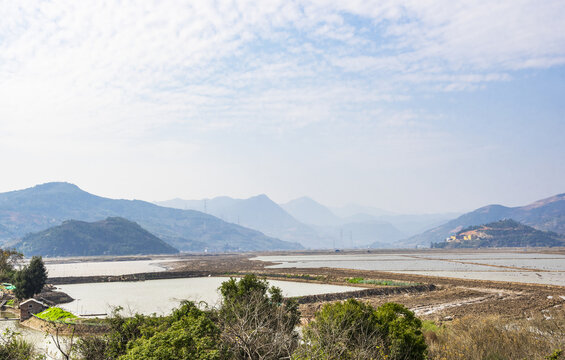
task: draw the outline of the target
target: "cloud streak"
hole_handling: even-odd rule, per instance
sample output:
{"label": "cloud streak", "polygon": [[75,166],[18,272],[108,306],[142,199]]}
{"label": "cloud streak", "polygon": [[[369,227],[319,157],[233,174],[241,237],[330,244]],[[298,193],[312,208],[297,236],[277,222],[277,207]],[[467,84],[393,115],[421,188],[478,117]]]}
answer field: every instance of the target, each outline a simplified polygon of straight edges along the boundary
{"label": "cloud streak", "polygon": [[[298,1],[242,2],[238,1],[200,2],[163,1],[140,6],[137,2],[64,1],[18,2],[3,5],[4,20],[0,26],[0,80],[4,102],[3,119],[17,115],[30,119],[45,111],[53,117],[67,118],[53,109],[73,107],[80,113],[86,112],[97,121],[109,114],[97,114],[100,107],[132,107],[145,115],[149,106],[156,115],[136,117],[140,125],[153,123],[164,105],[173,113],[157,121],[192,121],[227,99],[241,100],[262,93],[265,88],[307,94],[345,82],[356,88],[361,84],[374,90],[371,102],[402,96],[405,88],[415,85],[428,89],[461,90],[492,81],[507,80],[513,70],[562,65],[565,61],[565,26],[561,20],[565,12],[563,2],[502,1],[495,4],[480,2],[365,1],[361,2]],[[32,113],[26,104],[35,103],[38,110]],[[356,95],[368,97],[359,91]]]}

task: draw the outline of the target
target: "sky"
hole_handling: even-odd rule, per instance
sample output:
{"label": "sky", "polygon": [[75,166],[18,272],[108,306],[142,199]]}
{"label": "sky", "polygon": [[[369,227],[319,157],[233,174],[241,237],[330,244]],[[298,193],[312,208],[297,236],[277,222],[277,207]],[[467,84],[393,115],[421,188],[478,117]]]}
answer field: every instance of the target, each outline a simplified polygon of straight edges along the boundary
{"label": "sky", "polygon": [[405,213],[463,212],[493,203],[518,206],[565,191],[565,2],[561,0],[532,1],[368,0],[168,1],[30,1],[0,1],[0,193],[51,181],[67,181],[100,196],[153,201],[173,198],[198,199],[224,195],[243,198],[263,193],[280,203],[305,195],[331,207],[354,203]]}

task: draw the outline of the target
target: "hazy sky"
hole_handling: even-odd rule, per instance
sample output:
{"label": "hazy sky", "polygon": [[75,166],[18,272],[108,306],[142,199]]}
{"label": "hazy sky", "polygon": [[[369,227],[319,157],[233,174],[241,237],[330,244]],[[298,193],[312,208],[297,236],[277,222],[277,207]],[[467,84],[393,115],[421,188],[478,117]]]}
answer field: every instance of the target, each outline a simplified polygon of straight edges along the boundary
{"label": "hazy sky", "polygon": [[208,1],[0,1],[0,193],[50,181],[69,181],[92,193],[108,197],[162,200],[177,197],[192,199],[222,195],[245,197],[265,193],[280,203],[305,194],[329,206],[353,202],[401,212],[436,212],[469,210],[492,202],[518,206],[565,190],[565,1],[488,1],[357,0],[338,1],[314,0]]}

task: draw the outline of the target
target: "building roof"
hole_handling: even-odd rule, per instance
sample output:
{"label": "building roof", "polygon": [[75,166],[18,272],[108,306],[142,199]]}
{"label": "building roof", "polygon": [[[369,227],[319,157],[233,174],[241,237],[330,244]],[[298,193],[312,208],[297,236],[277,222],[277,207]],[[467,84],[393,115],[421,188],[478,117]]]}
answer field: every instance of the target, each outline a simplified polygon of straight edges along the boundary
{"label": "building roof", "polygon": [[20,308],[23,305],[32,301],[42,305],[42,306],[49,307],[48,305],[36,299],[32,298],[30,298],[20,303],[19,306]]}

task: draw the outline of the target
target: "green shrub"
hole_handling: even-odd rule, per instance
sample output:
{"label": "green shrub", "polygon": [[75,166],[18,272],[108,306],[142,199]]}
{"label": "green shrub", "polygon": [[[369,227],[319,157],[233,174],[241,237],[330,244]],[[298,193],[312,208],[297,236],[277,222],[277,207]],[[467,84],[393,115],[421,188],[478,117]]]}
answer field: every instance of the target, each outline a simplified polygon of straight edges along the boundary
{"label": "green shrub", "polygon": [[321,311],[317,312],[313,321],[304,328],[304,342],[292,357],[296,359],[325,359],[329,360],[348,359],[361,359],[422,360],[426,358],[426,345],[421,330],[422,323],[413,313],[401,305],[393,303],[387,303],[376,309],[369,305],[350,298],[349,300],[325,305]]}
{"label": "green shrub", "polygon": [[141,336],[128,344],[128,350],[126,354],[119,357],[120,360],[135,360],[139,359],[156,360],[214,360],[223,358],[220,343],[220,331],[207,313],[199,309],[191,302],[186,302],[171,315],[168,320],[151,329],[142,329]]}
{"label": "green shrub", "polygon": [[109,332],[103,336],[94,336],[81,338],[77,344],[77,352],[81,359],[90,360],[106,360],[117,359],[126,360],[133,359],[186,360],[190,359],[201,360],[217,360],[225,358],[220,338],[220,331],[216,323],[216,318],[212,312],[199,309],[193,302],[184,301],[179,308],[174,310],[172,314],[168,316],[159,317],[154,314],[149,316],[138,314],[128,318],[121,316],[119,307],[114,310],[112,314],[106,321],[110,328]]}

